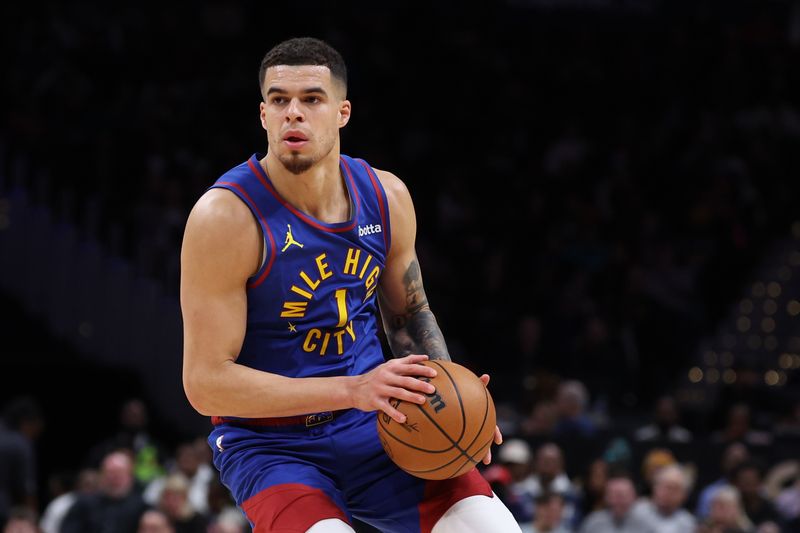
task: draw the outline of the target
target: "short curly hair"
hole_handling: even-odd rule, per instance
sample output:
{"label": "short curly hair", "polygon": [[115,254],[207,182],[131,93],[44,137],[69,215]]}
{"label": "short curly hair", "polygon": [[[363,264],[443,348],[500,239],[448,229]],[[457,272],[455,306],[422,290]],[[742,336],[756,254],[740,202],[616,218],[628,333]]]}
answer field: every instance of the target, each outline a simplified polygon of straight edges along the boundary
{"label": "short curly hair", "polygon": [[259,73],[259,85],[262,91],[266,72],[269,67],[280,65],[296,66],[301,65],[319,65],[329,67],[332,77],[342,83],[346,93],[347,85],[347,71],[345,63],[340,53],[327,43],[319,39],[308,37],[301,37],[283,41],[272,48],[264,57],[261,63]]}

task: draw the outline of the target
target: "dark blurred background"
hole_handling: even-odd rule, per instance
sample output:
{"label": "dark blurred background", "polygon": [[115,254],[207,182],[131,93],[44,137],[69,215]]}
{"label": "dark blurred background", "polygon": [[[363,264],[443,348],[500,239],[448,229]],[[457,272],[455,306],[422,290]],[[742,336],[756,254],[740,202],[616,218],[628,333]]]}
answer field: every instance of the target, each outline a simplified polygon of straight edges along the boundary
{"label": "dark blurred background", "polygon": [[[188,406],[181,387],[181,322],[178,301],[180,245],[185,221],[192,204],[219,175],[267,145],[258,120],[258,66],[265,51],[284,38],[309,35],[325,39],[341,51],[349,67],[353,119],[343,132],[342,150],[403,178],[415,199],[419,224],[418,251],[430,301],[456,360],[492,377],[492,388],[506,437],[518,437],[534,450],[543,442],[556,441],[564,453],[567,472],[582,495],[591,462],[621,448],[636,482],[644,484],[639,463],[656,446],[696,469],[687,505],[694,505],[703,486],[719,477],[721,450],[740,441],[769,468],[797,458],[800,447],[800,214],[800,1],[670,2],[659,0],[518,0],[467,7],[460,2],[377,7],[371,3],[164,2],[156,4],[29,1],[0,6],[2,57],[0,102],[0,406],[29,405],[44,424],[28,438],[36,469],[24,498],[15,492],[11,502],[40,513],[59,492],[52,482],[101,465],[97,444],[123,433],[139,467],[143,460],[135,439],[145,433],[159,451],[153,472],[136,475],[142,486],[173,468],[180,445],[196,441],[210,426]],[[126,427],[121,420],[122,406],[138,397],[147,419]],[[671,425],[686,430],[693,442],[668,438]],[[790,511],[771,520],[787,529],[794,516]],[[653,412],[668,396],[667,423]],[[639,439],[636,431],[653,424],[655,438]]]}

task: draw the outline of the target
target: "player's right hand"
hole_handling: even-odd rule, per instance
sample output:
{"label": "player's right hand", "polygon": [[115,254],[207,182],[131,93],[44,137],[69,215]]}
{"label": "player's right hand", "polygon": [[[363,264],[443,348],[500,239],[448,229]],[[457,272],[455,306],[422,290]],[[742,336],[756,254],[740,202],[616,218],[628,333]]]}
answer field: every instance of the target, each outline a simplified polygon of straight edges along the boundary
{"label": "player's right hand", "polygon": [[436,374],[435,369],[418,363],[428,359],[427,355],[412,354],[404,357],[390,360],[380,365],[369,372],[355,377],[350,388],[351,403],[354,407],[364,411],[370,411],[381,410],[400,424],[405,422],[406,416],[392,405],[391,400],[395,399],[420,404],[424,404],[426,400],[425,394],[432,394],[435,390],[434,386],[417,378],[422,377],[434,378]]}

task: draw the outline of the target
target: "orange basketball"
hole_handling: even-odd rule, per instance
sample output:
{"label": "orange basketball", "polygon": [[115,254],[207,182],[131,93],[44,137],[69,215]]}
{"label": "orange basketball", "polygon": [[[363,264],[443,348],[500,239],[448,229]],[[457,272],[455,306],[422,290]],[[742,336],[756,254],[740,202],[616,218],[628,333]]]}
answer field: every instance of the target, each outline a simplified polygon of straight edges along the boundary
{"label": "orange basketball", "polygon": [[378,433],[386,453],[400,468],[417,477],[428,479],[444,479],[456,477],[471,470],[487,453],[493,441],[496,422],[495,406],[487,389],[477,376],[465,367],[449,361],[433,360],[420,363],[437,370],[436,378],[421,378],[433,384],[436,390],[423,405],[393,399],[391,404],[407,416],[405,424],[400,424],[384,413],[378,412]]}

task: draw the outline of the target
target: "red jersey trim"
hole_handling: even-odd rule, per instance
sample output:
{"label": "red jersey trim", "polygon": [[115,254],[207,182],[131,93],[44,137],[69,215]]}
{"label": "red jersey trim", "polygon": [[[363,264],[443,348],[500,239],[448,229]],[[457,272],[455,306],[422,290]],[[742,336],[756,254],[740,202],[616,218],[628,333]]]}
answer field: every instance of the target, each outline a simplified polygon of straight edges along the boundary
{"label": "red jersey trim", "polygon": [[[340,227],[332,227],[325,225],[300,211],[290,204],[275,190],[273,185],[268,181],[268,177],[261,165],[254,165],[252,158],[248,160],[248,166],[261,183],[274,197],[277,201],[291,212],[297,217],[306,223],[317,229],[328,232],[339,233],[350,231],[356,226],[358,218],[359,202],[355,201],[356,212],[348,225]],[[354,195],[355,185],[351,177],[350,181],[353,187],[348,187],[348,194],[358,199],[357,192]]]}
{"label": "red jersey trim", "polygon": [[275,251],[275,243],[273,235],[265,218],[258,208],[256,204],[243,188],[238,184],[231,182],[223,182],[221,181],[216,184],[235,188],[248,202],[258,216],[260,222],[265,229],[269,240],[268,260],[266,266],[258,277],[253,281],[248,282],[247,287],[250,289],[258,287],[265,279],[272,267],[276,256]]}
{"label": "red jersey trim", "polygon": [[377,176],[374,175],[373,169],[362,160],[358,160],[361,165],[365,168],[371,181],[379,202],[380,214],[384,230],[382,233],[385,246],[385,254],[388,259],[390,246],[389,237],[390,228],[387,219],[388,201],[384,195],[381,184],[379,185]]}

